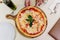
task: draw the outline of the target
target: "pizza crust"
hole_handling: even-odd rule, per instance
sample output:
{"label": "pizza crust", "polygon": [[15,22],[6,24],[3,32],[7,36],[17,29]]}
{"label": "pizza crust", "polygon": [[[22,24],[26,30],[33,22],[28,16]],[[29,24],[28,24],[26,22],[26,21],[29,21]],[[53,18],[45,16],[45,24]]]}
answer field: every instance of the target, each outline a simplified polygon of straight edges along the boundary
{"label": "pizza crust", "polygon": [[[45,31],[47,24],[47,18],[45,14],[42,10],[35,7],[30,6],[25,8],[24,8],[21,10],[20,11],[18,14],[16,19],[17,27],[19,31],[20,32],[24,35],[32,38],[35,37],[39,36],[40,35]],[[35,9],[39,11],[37,12],[40,12],[44,18],[45,19],[40,19],[43,20],[44,20],[44,24],[43,29],[42,31],[34,35],[32,35],[28,34],[23,31],[22,32],[21,26],[19,20],[19,15],[23,10],[30,9],[30,8],[34,8]],[[30,28],[28,29],[27,30],[35,31],[33,30],[31,30]],[[40,28],[41,28],[41,27],[40,26]]]}

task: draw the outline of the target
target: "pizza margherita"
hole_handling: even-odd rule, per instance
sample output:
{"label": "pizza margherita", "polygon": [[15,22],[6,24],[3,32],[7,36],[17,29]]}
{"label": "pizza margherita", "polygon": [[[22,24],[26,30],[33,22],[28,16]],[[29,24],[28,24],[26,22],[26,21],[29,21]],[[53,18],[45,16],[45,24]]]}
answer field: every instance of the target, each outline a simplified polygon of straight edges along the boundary
{"label": "pizza margherita", "polygon": [[17,16],[16,21],[18,27],[17,27],[20,32],[26,36],[31,37],[35,37],[42,34],[46,28],[47,23],[47,19],[46,16],[42,10],[36,7],[32,7],[31,6],[24,8],[21,10],[19,12]]}

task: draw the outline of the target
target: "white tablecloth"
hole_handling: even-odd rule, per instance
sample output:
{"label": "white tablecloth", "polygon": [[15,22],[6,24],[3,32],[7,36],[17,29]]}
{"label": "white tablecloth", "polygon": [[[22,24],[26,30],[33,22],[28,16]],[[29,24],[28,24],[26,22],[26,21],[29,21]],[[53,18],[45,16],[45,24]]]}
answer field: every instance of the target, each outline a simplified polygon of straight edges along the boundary
{"label": "white tablecloth", "polygon": [[[45,32],[41,36],[35,38],[27,38],[21,35],[17,30],[17,29],[16,29],[16,37],[15,40],[54,40],[54,38],[51,37],[48,33],[55,23],[57,22],[57,20],[59,19],[59,11],[56,13],[51,14],[51,10],[48,8],[50,6],[53,0],[48,0],[48,2],[44,4],[43,4],[39,8],[41,8],[45,13],[47,17],[47,20],[48,20],[48,24],[46,29]],[[5,16],[6,16],[6,14],[11,14],[12,10],[3,3],[1,4],[0,2],[0,22],[5,21],[9,22],[14,25],[15,27],[16,28],[15,24],[13,20],[9,20],[9,19],[7,19]],[[15,10],[14,15],[17,14],[19,10],[24,7],[24,0],[12,0],[15,4],[17,6],[17,10]],[[60,10],[60,9],[57,9]],[[51,14],[51,15],[50,14]]]}

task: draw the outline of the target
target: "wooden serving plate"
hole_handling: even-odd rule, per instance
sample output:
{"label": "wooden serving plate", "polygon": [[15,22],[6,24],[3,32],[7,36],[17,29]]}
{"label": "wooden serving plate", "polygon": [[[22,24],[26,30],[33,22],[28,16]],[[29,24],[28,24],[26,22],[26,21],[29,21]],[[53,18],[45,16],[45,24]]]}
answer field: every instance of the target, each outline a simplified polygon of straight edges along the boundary
{"label": "wooden serving plate", "polygon": [[[9,14],[5,16],[9,19],[13,19],[15,21],[16,25],[17,28],[20,33],[28,37],[29,37],[33,38],[38,36],[42,34],[45,30],[47,26],[47,18],[45,14],[41,9],[34,6],[30,6],[26,7],[20,10],[17,14],[17,15],[14,16],[10,14]],[[20,21],[22,20],[18,18],[21,18],[21,13],[23,15],[23,13],[27,10],[31,10],[35,12],[33,13],[34,15],[36,11],[37,12],[36,15],[38,12],[40,19],[42,19],[41,23],[42,22],[44,23],[39,24],[39,31],[36,32],[36,33],[32,30],[35,28],[31,27],[29,28],[34,28],[29,31],[33,31],[33,33],[27,32],[28,31],[21,27],[24,26],[22,24]],[[25,12],[25,14],[26,14],[26,13]],[[30,15],[30,14],[29,13],[29,15]],[[22,17],[23,17],[24,16],[22,16]],[[38,16],[37,17],[38,19]],[[24,19],[25,19],[25,18],[24,17]],[[39,19],[39,21],[40,21],[40,20]],[[24,24],[24,23],[23,22],[23,24]],[[42,24],[42,25],[41,26],[41,24]],[[25,25],[25,27],[26,27],[26,26]],[[37,25],[37,27],[38,27],[38,26]],[[28,28],[28,30],[29,30],[29,29]],[[21,26],[21,25],[22,25],[22,26]]]}

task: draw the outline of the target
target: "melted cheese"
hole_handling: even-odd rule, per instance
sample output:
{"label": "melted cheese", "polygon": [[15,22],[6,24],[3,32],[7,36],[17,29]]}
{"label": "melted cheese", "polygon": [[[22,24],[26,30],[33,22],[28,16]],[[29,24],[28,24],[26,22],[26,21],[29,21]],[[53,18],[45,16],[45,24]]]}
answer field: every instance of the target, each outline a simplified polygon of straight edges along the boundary
{"label": "melted cheese", "polygon": [[[41,18],[38,12],[32,11],[27,10],[23,15],[22,13],[22,17],[19,19],[22,26],[21,27],[27,30],[28,33],[35,33],[40,31],[41,27],[44,23],[42,19],[41,21]],[[29,17],[27,16],[30,15],[34,18],[33,19],[37,21],[38,23],[35,24],[34,22],[34,26],[33,24],[31,28],[29,25],[27,29],[26,27],[26,24],[30,22],[26,21],[26,19]],[[38,26],[38,30],[37,32],[37,28]],[[38,15],[38,16],[37,17],[37,15]]]}

